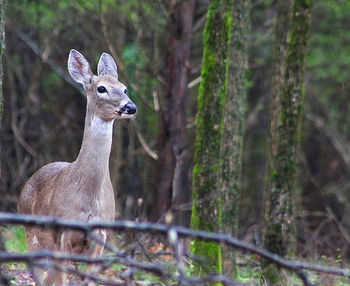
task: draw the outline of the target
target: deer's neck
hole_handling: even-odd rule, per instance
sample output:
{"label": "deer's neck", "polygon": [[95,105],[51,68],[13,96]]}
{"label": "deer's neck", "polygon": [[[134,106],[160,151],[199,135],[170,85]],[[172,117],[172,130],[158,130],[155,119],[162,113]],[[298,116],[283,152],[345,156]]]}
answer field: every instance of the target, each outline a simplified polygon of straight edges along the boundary
{"label": "deer's neck", "polygon": [[100,118],[87,113],[85,121],[84,133],[82,145],[78,156],[75,162],[73,162],[73,170],[78,173],[76,174],[79,179],[80,189],[93,195],[96,195],[102,191],[103,191],[103,185],[107,177],[109,177],[109,160],[112,142],[113,121],[106,121]]}

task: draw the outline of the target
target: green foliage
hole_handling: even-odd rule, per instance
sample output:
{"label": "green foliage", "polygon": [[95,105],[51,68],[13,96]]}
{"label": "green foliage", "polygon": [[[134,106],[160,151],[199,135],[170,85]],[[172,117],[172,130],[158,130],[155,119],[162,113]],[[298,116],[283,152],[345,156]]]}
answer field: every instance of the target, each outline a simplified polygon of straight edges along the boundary
{"label": "green foliage", "polygon": [[5,242],[5,246],[6,250],[10,251],[19,252],[23,252],[27,251],[27,247],[26,242],[24,227],[20,226],[11,226],[13,227],[9,227],[5,228],[5,231],[3,231],[3,235]]}
{"label": "green foliage", "polygon": [[254,281],[259,281],[261,273],[259,268],[253,265],[250,265],[249,263],[242,267],[238,268],[237,275],[236,277],[237,281],[244,283],[251,283]]}
{"label": "green foliage", "polygon": [[167,285],[167,283],[165,282],[159,277],[151,273],[138,271],[134,273],[134,279],[136,280],[143,281],[141,282],[146,284],[144,285]]}
{"label": "green foliage", "polygon": [[125,65],[125,70],[128,76],[129,80],[135,81],[135,77],[137,76],[136,70],[144,69],[146,64],[146,59],[137,43],[132,43],[127,45],[126,45],[123,51],[122,56],[123,61]]}
{"label": "green foliage", "polygon": [[[160,8],[155,1],[137,1],[135,0],[129,1],[113,0],[109,0],[109,2],[113,2],[109,5],[106,5],[107,7],[115,9],[115,2],[118,6],[117,10],[119,15],[122,15],[127,18],[128,22],[133,25],[136,30],[140,31],[147,28],[145,21],[145,19],[151,19],[152,23],[157,25],[152,25],[151,29],[157,29],[162,30],[162,28],[166,23],[166,18],[163,16]],[[142,17],[140,14],[141,11]]]}
{"label": "green foliage", "polygon": [[349,117],[350,107],[348,103],[348,96],[350,89],[349,79],[350,75],[350,54],[347,47],[349,46],[350,38],[349,30],[350,26],[349,20],[350,16],[350,1],[346,0],[334,1],[328,0],[322,1],[314,1],[314,7],[312,17],[311,34],[309,54],[307,58],[307,71],[310,76],[308,84],[308,93],[312,95],[315,99],[320,100],[326,107],[334,126],[349,139],[350,121]]}
{"label": "green foliage", "polygon": [[[33,1],[27,0],[16,0],[12,1],[9,1],[9,12],[15,14],[16,18],[30,26],[40,28],[44,31],[51,32],[56,28],[60,21],[59,15],[62,15],[60,9],[65,10],[71,8],[72,5],[70,1],[65,1],[37,0]],[[69,18],[66,19],[69,21]]]}
{"label": "green foliage", "polygon": [[136,91],[131,88],[129,90],[129,96],[139,108],[138,117],[142,116],[138,122],[140,123],[140,127],[145,135],[147,141],[153,139],[158,132],[158,121],[159,119],[157,114],[144,105],[141,99],[146,100],[151,104],[152,100],[152,94],[158,87],[157,79],[147,73],[140,72],[145,70],[150,63],[150,59],[146,57],[142,48],[138,42],[131,42],[124,47],[122,54],[122,59],[124,66],[124,70],[130,83],[134,83],[137,82],[138,89]]}

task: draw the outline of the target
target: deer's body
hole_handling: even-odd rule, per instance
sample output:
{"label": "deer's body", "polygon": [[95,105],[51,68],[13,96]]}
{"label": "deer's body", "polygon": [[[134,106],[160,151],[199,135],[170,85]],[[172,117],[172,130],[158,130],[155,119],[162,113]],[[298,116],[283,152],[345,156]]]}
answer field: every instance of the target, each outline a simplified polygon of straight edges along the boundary
{"label": "deer's body", "polygon": [[[113,221],[115,214],[115,205],[114,194],[109,172],[109,159],[112,142],[113,121],[117,118],[129,118],[136,112],[136,108],[126,94],[125,86],[118,81],[116,66],[112,58],[107,54],[102,54],[98,68],[99,76],[93,76],[88,63],[82,55],[76,51],[72,50],[68,62],[68,67],[71,75],[77,82],[82,83],[87,94],[87,108],[82,146],[76,160],[72,163],[60,162],[51,163],[38,170],[28,181],[22,191],[18,204],[19,212],[25,214],[49,216],[54,216],[62,219],[89,222],[102,220],[107,221]],[[93,256],[100,256],[103,250],[103,246],[91,243],[82,232],[72,231],[59,232],[50,230],[46,230],[35,227],[26,227],[26,235],[29,249],[34,250],[45,248],[51,250],[57,250],[72,253],[86,253]],[[37,269],[36,276],[43,276],[47,270],[46,279],[39,277],[45,285],[65,285],[66,279],[64,273],[53,270]],[[105,230],[98,230],[94,233],[105,242],[107,236]]]}

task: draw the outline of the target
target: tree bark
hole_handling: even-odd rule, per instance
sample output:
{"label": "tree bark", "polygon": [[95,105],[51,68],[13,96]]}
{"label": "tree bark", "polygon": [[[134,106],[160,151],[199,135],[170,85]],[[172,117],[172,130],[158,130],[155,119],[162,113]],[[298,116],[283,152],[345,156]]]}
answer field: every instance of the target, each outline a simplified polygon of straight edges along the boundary
{"label": "tree bark", "polygon": [[[242,127],[244,119],[244,112],[246,104],[246,93],[247,89],[246,82],[246,74],[248,63],[248,50],[247,45],[248,41],[249,19],[249,0],[235,0],[230,2],[230,8],[231,12],[228,17],[231,24],[229,33],[230,39],[228,55],[227,95],[226,102],[224,106],[223,123],[223,132],[221,140],[221,147],[220,156],[222,160],[219,187],[222,198],[222,232],[237,235],[239,204],[239,195],[241,174],[243,147],[243,140]],[[224,251],[223,259],[224,263],[224,267],[227,273],[233,273],[232,268],[233,257],[230,251]]]}
{"label": "tree bark", "polygon": [[[198,229],[210,231],[218,231],[221,226],[221,204],[220,195],[218,191],[218,180],[220,176],[221,161],[220,154],[220,149],[223,126],[222,113],[223,115],[223,107],[226,97],[226,86],[227,82],[226,75],[229,22],[227,17],[231,11],[227,11],[226,1],[218,0],[211,0],[209,4],[203,42],[204,47],[201,74],[202,80],[199,88],[198,105],[196,121],[196,135],[193,178],[193,202],[191,224],[194,229]],[[194,255],[205,257],[208,261],[204,270],[199,264],[195,264],[194,272],[199,273],[221,272],[221,249],[218,244],[210,242],[204,242],[195,240],[193,243],[193,249]]]}
{"label": "tree bark", "polygon": [[290,14],[293,0],[277,0],[277,11],[275,27],[274,54],[273,76],[271,86],[272,90],[270,98],[270,103],[269,110],[270,114],[269,123],[269,138],[270,142],[269,147],[269,168],[272,169],[275,164],[275,158],[277,157],[278,139],[278,126],[280,123],[282,88],[284,84],[286,64],[287,47],[288,47],[287,39],[289,31],[290,21]]}
{"label": "tree bark", "polygon": [[195,0],[182,1],[181,5],[177,4],[175,8],[175,12],[171,14],[171,34],[178,36],[171,38],[169,48],[170,53],[168,59],[168,65],[170,68],[170,81],[171,83],[169,91],[173,96],[171,98],[171,108],[170,113],[172,114],[171,131],[172,147],[175,158],[175,163],[173,180],[172,185],[172,208],[174,211],[176,224],[184,225],[186,221],[186,214],[178,208],[185,203],[189,202],[191,198],[188,179],[188,175],[186,165],[187,158],[186,139],[186,125],[187,119],[186,115],[187,107],[186,103],[187,89],[187,69],[189,66],[190,51],[192,31],[193,16]]}
{"label": "tree bark", "polygon": [[[5,0],[0,0],[0,130],[1,128],[1,124],[3,112],[3,77],[4,71],[3,73],[4,68],[3,63],[3,58],[5,50]],[[0,162],[0,179],[2,174],[1,169],[1,159]],[[0,147],[0,155],[1,153],[1,145]],[[1,186],[1,181],[0,184]]]}
{"label": "tree bark", "polygon": [[[271,100],[270,111],[272,116],[270,124],[270,135],[271,139],[270,150],[270,183],[268,197],[268,220],[264,246],[269,250],[283,256],[294,252],[295,244],[295,225],[293,213],[293,197],[295,196],[297,165],[297,154],[301,123],[301,118],[304,99],[303,91],[304,59],[306,51],[312,2],[311,0],[295,0],[293,5],[289,35],[289,39],[287,43],[287,32],[276,30],[275,52],[276,52],[274,84]],[[289,10],[286,1],[278,1],[279,14],[276,27],[281,26],[285,29],[289,24],[284,20]],[[274,284],[276,276],[271,275],[272,279],[268,278]],[[279,43],[282,48],[278,48]],[[278,69],[278,65],[283,66]]]}
{"label": "tree bark", "polygon": [[1,127],[1,122],[3,111],[3,89],[2,91],[3,83],[3,58],[5,50],[5,0],[0,0],[0,125]]}
{"label": "tree bark", "polygon": [[170,1],[169,8],[168,21],[166,27],[166,37],[164,43],[166,52],[165,55],[165,71],[166,87],[161,116],[161,131],[159,144],[160,148],[160,156],[158,166],[159,173],[157,188],[157,219],[166,211],[172,208],[175,216],[175,222],[178,224],[185,224],[186,216],[178,207],[190,200],[190,194],[187,169],[185,163],[187,159],[186,144],[186,123],[187,119],[186,115],[187,77],[187,68],[189,64],[192,29],[194,6],[195,0],[188,1]]}
{"label": "tree bark", "polygon": [[[272,91],[270,99],[270,109],[269,136],[270,144],[268,144],[269,148],[269,168],[270,178],[267,196],[267,208],[268,212],[267,221],[268,221],[265,240],[266,247],[269,247],[279,254],[286,254],[285,249],[277,249],[285,246],[285,243],[282,243],[282,225],[286,224],[286,221],[270,222],[273,212],[278,212],[288,215],[287,221],[290,221],[289,213],[285,213],[290,209],[291,199],[289,192],[287,197],[283,197],[282,201],[283,205],[278,205],[279,198],[282,194],[276,185],[277,176],[273,175],[280,170],[277,169],[278,163],[278,154],[280,146],[280,139],[282,128],[282,124],[281,120],[282,116],[282,109],[281,102],[284,95],[283,90],[285,82],[286,57],[288,46],[287,39],[289,31],[290,21],[290,10],[292,1],[279,0],[277,3],[277,13],[275,27],[274,60],[274,71],[272,81]],[[272,225],[276,224],[275,228],[278,226],[279,229],[272,229]]]}

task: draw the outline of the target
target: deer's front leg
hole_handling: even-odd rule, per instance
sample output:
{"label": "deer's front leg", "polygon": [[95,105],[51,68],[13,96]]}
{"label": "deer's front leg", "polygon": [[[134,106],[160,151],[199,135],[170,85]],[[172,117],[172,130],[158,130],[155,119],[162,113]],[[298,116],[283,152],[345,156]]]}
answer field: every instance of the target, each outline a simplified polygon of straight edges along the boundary
{"label": "deer's front leg", "polygon": [[[93,237],[97,237],[97,240],[91,239],[91,243],[88,251],[88,255],[92,258],[99,257],[102,255],[107,238],[107,231],[105,230],[100,229],[92,231]],[[97,265],[91,263],[90,265],[89,263],[86,269],[86,274],[91,275],[98,275],[98,273],[93,273],[96,271]],[[94,281],[89,280],[88,282],[88,286],[91,286],[96,285]]]}
{"label": "deer's front leg", "polygon": [[[26,239],[28,247],[30,252],[38,251],[44,248],[40,245],[37,234],[40,229],[33,227],[26,227]],[[33,276],[35,280],[38,285],[43,285],[44,283],[44,278],[46,277],[47,273],[47,268],[45,267],[34,266],[32,268]],[[37,262],[48,265],[49,263],[48,259],[41,259]]]}
{"label": "deer's front leg", "polygon": [[[69,263],[67,260],[62,260],[64,261],[59,261],[60,270],[53,267],[52,266],[49,270],[48,268],[48,274],[45,282],[45,286],[59,285],[66,286],[67,284],[67,273],[66,271],[68,267]],[[67,254],[71,253],[71,248],[69,243],[72,232],[66,231],[64,231],[61,236],[60,241],[60,245],[55,246],[55,251],[59,251],[65,254]],[[55,263],[54,260],[53,263]]]}

